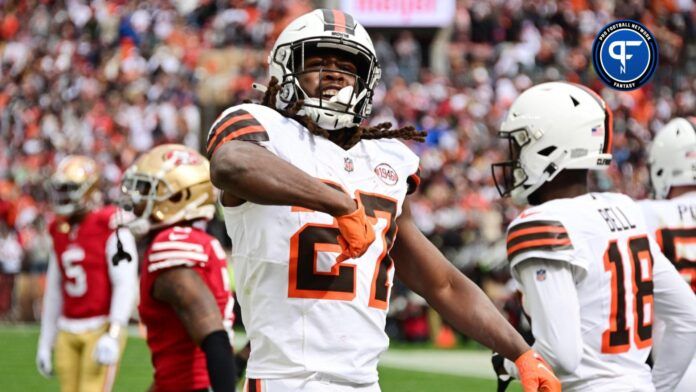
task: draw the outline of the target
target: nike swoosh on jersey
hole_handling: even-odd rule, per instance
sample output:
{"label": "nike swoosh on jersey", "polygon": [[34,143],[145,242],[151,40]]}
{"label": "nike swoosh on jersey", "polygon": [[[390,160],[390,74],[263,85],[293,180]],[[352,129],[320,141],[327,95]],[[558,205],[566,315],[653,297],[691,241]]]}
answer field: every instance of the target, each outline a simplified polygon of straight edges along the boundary
{"label": "nike swoosh on jersey", "polygon": [[519,216],[520,219],[524,219],[525,218],[533,215],[538,214],[541,212],[539,211],[523,211]]}

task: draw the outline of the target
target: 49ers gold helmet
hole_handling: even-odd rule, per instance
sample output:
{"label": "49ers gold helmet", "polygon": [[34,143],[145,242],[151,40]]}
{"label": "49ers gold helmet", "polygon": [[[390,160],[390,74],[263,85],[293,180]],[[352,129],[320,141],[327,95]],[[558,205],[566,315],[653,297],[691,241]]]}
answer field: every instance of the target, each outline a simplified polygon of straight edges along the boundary
{"label": "49ers gold helmet", "polygon": [[89,210],[99,203],[100,195],[98,188],[98,184],[100,176],[100,171],[96,162],[92,159],[88,157],[79,155],[69,155],[62,159],[59,163],[54,173],[49,179],[48,190],[53,209],[56,214],[65,216],[69,216],[81,210]]}
{"label": "49ers gold helmet", "polygon": [[[213,187],[210,178],[208,160],[195,150],[179,144],[167,144],[158,146],[141,156],[125,171],[121,189],[133,205],[136,220],[129,225],[135,231],[142,232],[151,229],[170,225],[180,222],[198,219],[211,219],[215,212]],[[144,231],[143,224],[147,227]]]}

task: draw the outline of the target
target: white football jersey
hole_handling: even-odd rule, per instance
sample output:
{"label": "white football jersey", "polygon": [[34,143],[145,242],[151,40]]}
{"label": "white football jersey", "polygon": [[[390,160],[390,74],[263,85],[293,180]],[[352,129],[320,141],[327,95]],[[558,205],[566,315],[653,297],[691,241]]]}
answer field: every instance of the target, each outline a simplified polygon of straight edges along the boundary
{"label": "white football jersey", "polygon": [[664,254],[674,265],[696,294],[696,193],[691,192],[670,200],[643,200],[639,202],[644,214],[649,230],[654,235]]}
{"label": "white football jersey", "polygon": [[213,125],[208,148],[211,152],[227,139],[246,140],[259,144],[277,156],[316,178],[359,199],[373,223],[377,239],[362,257],[336,264],[335,260],[340,251],[337,239],[339,233],[335,218],[327,214],[294,206],[262,205],[246,202],[239,206],[224,208],[226,226],[233,245],[232,255],[238,297],[246,330],[251,341],[252,352],[247,371],[250,378],[318,377],[355,383],[376,383],[378,357],[389,345],[384,330],[390,290],[394,273],[393,263],[388,254],[396,233],[395,219],[400,214],[405,195],[418,184],[418,157],[401,142],[393,139],[363,140],[347,151],[325,138],[312,135],[305,127],[269,108],[254,104],[244,104],[227,109]]}
{"label": "white football jersey", "polygon": [[[565,391],[654,391],[650,369],[646,363],[652,344],[652,331],[654,294],[653,273],[673,268],[659,251],[658,246],[650,236],[639,206],[627,196],[615,193],[592,193],[573,198],[553,200],[526,210],[509,225],[507,236],[507,251],[514,278],[519,282],[515,269],[522,261],[532,259],[551,260],[571,264],[580,310],[580,328],[582,340],[582,355],[579,365],[572,374],[558,374]],[[536,277],[540,281],[544,279],[544,270],[539,270]]]}
{"label": "white football jersey", "polygon": [[[696,293],[696,193],[691,192],[669,200],[642,200],[638,202],[641,207],[650,231],[654,235],[664,254],[674,265],[684,279],[690,286],[693,292]],[[696,385],[696,356],[692,361],[682,380],[674,392],[692,391]],[[656,342],[660,342],[664,333],[664,324],[658,321],[656,325],[655,338]]]}

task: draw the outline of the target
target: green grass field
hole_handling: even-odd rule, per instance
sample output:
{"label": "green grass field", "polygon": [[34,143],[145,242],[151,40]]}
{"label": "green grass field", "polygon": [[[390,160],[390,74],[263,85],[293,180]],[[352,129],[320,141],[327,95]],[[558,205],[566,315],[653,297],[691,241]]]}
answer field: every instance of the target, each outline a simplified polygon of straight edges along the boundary
{"label": "green grass field", "polygon": [[[46,380],[39,376],[35,369],[34,361],[38,331],[37,327],[31,326],[0,326],[0,390],[6,392],[45,391],[59,391],[56,379]],[[429,372],[417,371],[408,368],[384,367],[380,368],[380,383],[382,390],[386,392],[397,391],[401,392],[420,391],[496,391],[496,382],[488,378],[460,376],[433,371],[432,365]],[[152,374],[149,353],[143,340],[132,336],[128,342],[117,378],[114,391],[145,391],[152,381]],[[399,345],[396,356],[410,355],[407,346]],[[521,391],[520,385],[512,385],[507,391],[516,392]],[[449,350],[442,357],[457,353]],[[414,355],[419,352],[413,350]]]}

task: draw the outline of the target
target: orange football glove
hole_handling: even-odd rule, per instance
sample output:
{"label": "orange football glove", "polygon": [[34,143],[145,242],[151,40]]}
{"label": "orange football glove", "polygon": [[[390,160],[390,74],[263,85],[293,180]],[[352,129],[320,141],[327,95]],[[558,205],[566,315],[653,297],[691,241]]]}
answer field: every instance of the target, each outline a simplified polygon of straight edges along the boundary
{"label": "orange football glove", "polygon": [[374,229],[368,220],[363,206],[359,205],[357,210],[347,215],[340,216],[336,218],[340,234],[337,238],[342,251],[335,262],[340,263],[347,259],[360,257],[364,254],[370,245],[375,239]]}
{"label": "orange football glove", "polygon": [[529,350],[518,358],[514,362],[518,369],[521,384],[524,392],[561,392],[561,387],[560,382],[553,372],[551,366],[537,353],[533,350]]}

